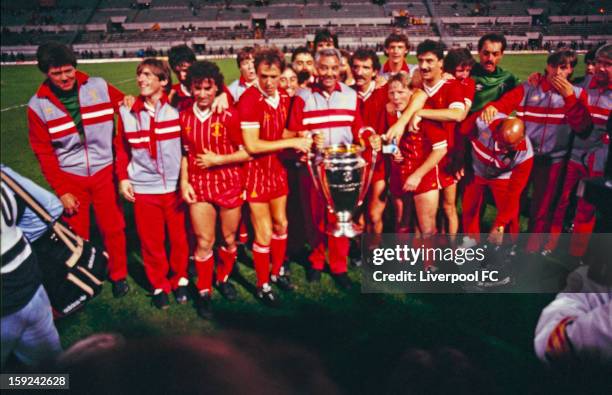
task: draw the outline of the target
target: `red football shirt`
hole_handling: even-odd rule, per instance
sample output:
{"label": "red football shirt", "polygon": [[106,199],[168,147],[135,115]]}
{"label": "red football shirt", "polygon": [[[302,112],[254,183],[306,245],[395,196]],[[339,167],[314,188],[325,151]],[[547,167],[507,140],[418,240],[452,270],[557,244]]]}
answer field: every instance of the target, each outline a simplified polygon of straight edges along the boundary
{"label": "red football shirt", "polygon": [[[285,128],[290,104],[290,98],[284,90],[279,90],[276,99],[265,96],[258,87],[252,86],[243,93],[238,104],[238,110],[241,121],[240,125],[242,130],[259,129],[259,139],[272,141],[281,139]],[[266,196],[272,198],[282,196],[283,191],[287,191],[287,184],[286,171],[278,155],[279,151],[255,155],[246,165],[246,179],[247,201],[266,200]]]}
{"label": "red football shirt", "polygon": [[194,110],[193,106],[180,114],[183,148],[188,160],[188,166],[189,181],[199,190],[204,190],[209,197],[222,194],[225,188],[243,184],[242,164],[231,164],[202,169],[196,165],[195,159],[198,154],[202,154],[205,150],[222,155],[227,155],[237,151],[242,142],[239,119],[237,111],[232,109],[220,114],[208,112],[204,113]]}

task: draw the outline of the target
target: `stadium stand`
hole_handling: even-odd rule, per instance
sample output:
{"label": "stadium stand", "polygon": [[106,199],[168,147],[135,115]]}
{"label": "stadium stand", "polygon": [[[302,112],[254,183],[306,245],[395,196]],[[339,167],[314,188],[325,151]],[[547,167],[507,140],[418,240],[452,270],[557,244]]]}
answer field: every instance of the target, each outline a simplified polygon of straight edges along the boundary
{"label": "stadium stand", "polygon": [[57,0],[55,7],[40,7],[40,1],[34,0],[13,1],[1,0],[2,52],[34,53],[36,45],[52,39],[96,51],[134,52],[138,48],[154,47],[164,49],[179,42],[204,44],[208,48],[219,49],[253,44],[274,43],[291,48],[301,44],[320,27],[328,27],[340,35],[341,46],[349,47],[376,43],[398,27],[411,37],[440,37],[452,45],[475,44],[478,36],[492,31],[506,34],[513,45],[529,44],[542,47],[545,43],[563,40],[574,43],[577,47],[590,45],[610,38],[612,32],[608,23],[608,1],[575,2],[571,1],[550,2],[533,0],[515,1],[468,1],[438,0],[373,2],[365,0],[344,0],[338,1],[316,0],[291,2],[287,0],[260,2],[248,0],[151,0],[149,6],[140,5],[134,0]]}

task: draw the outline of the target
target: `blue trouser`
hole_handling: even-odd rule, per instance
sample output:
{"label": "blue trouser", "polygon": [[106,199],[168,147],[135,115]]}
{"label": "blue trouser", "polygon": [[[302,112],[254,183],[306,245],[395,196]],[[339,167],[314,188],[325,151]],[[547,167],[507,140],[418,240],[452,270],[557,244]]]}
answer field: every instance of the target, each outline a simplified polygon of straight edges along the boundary
{"label": "blue trouser", "polygon": [[24,364],[28,366],[35,366],[44,361],[55,358],[62,350],[58,333],[53,321],[51,306],[46,292],[41,284],[26,306],[14,313],[3,317],[0,322],[1,332],[1,364],[3,369],[8,356],[12,353]]}

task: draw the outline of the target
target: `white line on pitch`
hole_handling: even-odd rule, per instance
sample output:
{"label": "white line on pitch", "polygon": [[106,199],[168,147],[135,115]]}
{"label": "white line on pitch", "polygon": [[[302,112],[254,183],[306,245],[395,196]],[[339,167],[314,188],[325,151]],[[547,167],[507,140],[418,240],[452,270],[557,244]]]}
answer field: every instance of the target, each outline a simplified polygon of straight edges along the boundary
{"label": "white line on pitch", "polygon": [[26,104],[22,104],[8,107],[0,110],[0,112],[3,112],[15,109],[21,108],[27,106],[27,102]]}

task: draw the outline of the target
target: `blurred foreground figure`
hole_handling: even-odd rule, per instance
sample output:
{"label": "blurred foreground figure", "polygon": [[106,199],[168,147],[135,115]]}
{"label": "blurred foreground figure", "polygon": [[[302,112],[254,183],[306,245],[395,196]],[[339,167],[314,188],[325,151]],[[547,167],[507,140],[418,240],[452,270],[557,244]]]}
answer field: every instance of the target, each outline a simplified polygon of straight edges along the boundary
{"label": "blurred foreground figure", "polygon": [[18,206],[17,199],[11,189],[2,181],[1,186],[1,200],[2,208],[0,216],[1,242],[1,291],[2,295],[1,302],[2,317],[0,322],[1,332],[1,366],[3,370],[9,355],[14,354],[19,361],[29,367],[35,367],[45,360],[53,358],[61,351],[61,347],[58,333],[54,325],[50,303],[46,292],[41,283],[41,274],[34,254],[29,243],[17,225],[20,211]]}
{"label": "blurred foreground figure", "polygon": [[[323,372],[322,364],[317,358],[305,351],[288,344],[265,341],[241,333],[222,337],[186,337],[178,338],[166,337],[123,341],[107,334],[95,335],[76,344],[60,358],[57,370],[70,373],[70,388],[76,393],[99,394],[196,394],[200,393],[221,394],[268,394],[307,393],[338,394],[339,390]],[[235,370],[240,371],[237,375],[227,373]]]}

